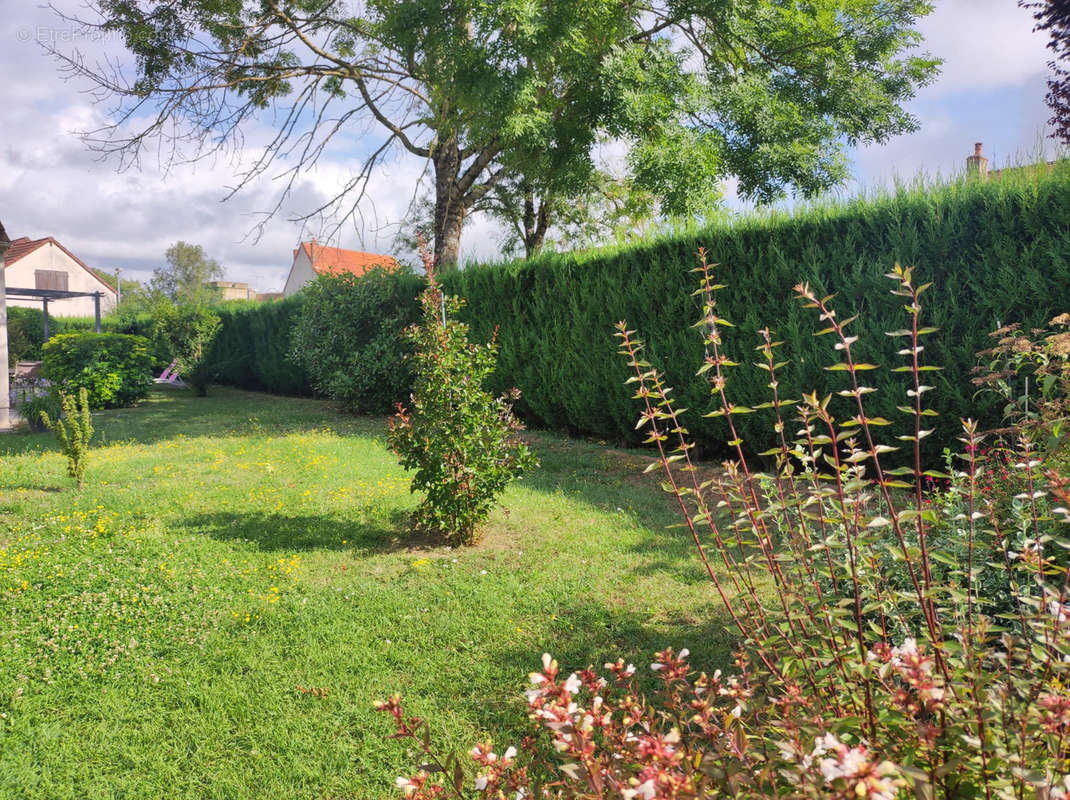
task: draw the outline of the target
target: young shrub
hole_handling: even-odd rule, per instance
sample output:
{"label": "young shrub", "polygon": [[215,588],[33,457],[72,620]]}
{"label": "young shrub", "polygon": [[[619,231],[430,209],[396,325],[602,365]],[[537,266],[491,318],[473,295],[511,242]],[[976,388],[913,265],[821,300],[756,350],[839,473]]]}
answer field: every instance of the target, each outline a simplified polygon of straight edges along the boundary
{"label": "young shrub", "polygon": [[153,311],[153,342],[158,353],[169,359],[176,359],[179,375],[184,378],[197,396],[206,396],[211,371],[206,361],[207,354],[222,325],[219,314],[205,306],[184,305],[180,306],[163,303],[156,306]]}
{"label": "young shrub", "polygon": [[889,467],[890,446],[877,442],[874,429],[898,424],[867,411],[876,365],[859,360],[854,321],[802,283],[795,294],[816,316],[833,345],[823,367],[842,382],[837,393],[789,400],[780,393],[778,341],[765,329],[756,349],[767,383],[775,446],[768,454],[774,467],[763,473],[748,456],[734,420],[760,410],[731,400],[733,366],[720,332],[732,324],[719,313],[712,270],[703,255],[700,291],[706,357],[701,368],[713,393],[712,417],[722,421],[735,457],[705,480],[692,460],[693,446],[661,371],[644,360],[642,344],[624,322],[617,329],[643,411],[639,419],[700,559],[738,637],[731,674],[696,674],[682,652],[659,652],[652,667],[663,684],[657,695],[645,696],[622,661],[606,665],[608,681],[589,668],[563,678],[549,655],[531,679],[527,711],[540,733],[520,755],[514,747],[498,757],[482,744],[472,751],[477,776],[467,779],[459,758],[434,756],[426,722],[405,716],[397,697],[378,707],[394,716],[395,736],[416,745],[424,769],[397,784],[411,798],[470,797],[642,798],[924,798],[1064,798],[1070,795],[1070,567],[1070,478],[1061,459],[1045,470],[1029,427],[1019,422],[1006,438],[1015,444],[1011,468],[1024,488],[1008,505],[993,501],[978,490],[992,466],[982,454],[985,437],[971,419],[961,420],[961,450],[944,470],[924,466],[920,444],[932,431],[929,375],[938,367],[923,363],[923,341],[936,330],[924,324],[921,297],[929,285],[915,285],[911,268],[896,267],[888,276],[907,311],[907,325],[888,334],[899,340],[906,397],[898,404],[900,464]]}
{"label": "young shrub", "polygon": [[68,475],[74,479],[79,490],[83,489],[88,457],[89,443],[93,433],[87,389],[83,387],[79,389],[77,404],[72,394],[60,393],[60,400],[64,416],[52,418],[47,411],[41,411],[41,418],[45,426],[54,432],[62,452],[66,456]]}
{"label": "young shrub", "polygon": [[16,408],[17,413],[28,423],[31,432],[39,433],[48,429],[42,418],[43,413],[52,418],[57,418],[62,414],[63,408],[60,399],[56,393],[40,393],[23,400]]}
{"label": "young shrub", "polygon": [[389,442],[404,467],[416,470],[410,488],[426,493],[413,518],[418,528],[453,544],[472,544],[479,540],[479,529],[507,483],[524,470],[535,468],[537,461],[516,434],[523,428],[512,412],[511,401],[518,397],[517,391],[496,398],[483,387],[494,370],[498,344],[477,345],[468,341],[467,326],[451,318],[461,308],[462,300],[444,296],[435,278],[430,260],[425,258],[429,284],[420,297],[422,321],[406,330],[406,338],[414,350],[415,382],[409,409],[398,405],[398,414],[389,420]]}
{"label": "young shrub", "polygon": [[307,372],[316,391],[338,402],[348,411],[369,414],[387,413],[412,390],[411,348],[400,334],[420,317],[418,297],[423,281],[411,272],[388,271],[378,267],[359,277],[349,274],[320,276],[302,290],[303,302],[293,330],[289,357]]}
{"label": "young shrub", "polygon": [[148,340],[139,336],[110,333],[72,333],[53,336],[43,347],[43,376],[61,391],[71,393],[85,388],[91,408],[127,407],[145,398],[153,384],[152,363]]}

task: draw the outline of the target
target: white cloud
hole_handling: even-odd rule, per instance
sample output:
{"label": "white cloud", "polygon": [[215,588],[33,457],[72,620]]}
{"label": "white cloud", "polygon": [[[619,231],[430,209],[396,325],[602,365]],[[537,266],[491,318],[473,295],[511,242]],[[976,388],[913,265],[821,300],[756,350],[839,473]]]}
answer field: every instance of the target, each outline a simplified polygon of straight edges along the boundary
{"label": "white cloud", "polygon": [[922,21],[919,26],[926,39],[925,47],[935,56],[944,59],[940,77],[929,91],[938,94],[968,90],[981,91],[1009,86],[1021,86],[1029,79],[1046,71],[1047,57],[1043,35],[1032,33],[1033,23],[1030,11],[1019,7],[1013,0],[937,0],[934,12]]}

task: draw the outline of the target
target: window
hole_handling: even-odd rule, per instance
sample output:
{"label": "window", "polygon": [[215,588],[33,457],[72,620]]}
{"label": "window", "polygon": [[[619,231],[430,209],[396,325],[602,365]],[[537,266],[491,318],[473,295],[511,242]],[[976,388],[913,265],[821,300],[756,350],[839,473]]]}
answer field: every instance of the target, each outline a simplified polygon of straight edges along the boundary
{"label": "window", "polygon": [[39,290],[51,290],[68,291],[68,275],[66,272],[57,270],[35,270],[35,288]]}

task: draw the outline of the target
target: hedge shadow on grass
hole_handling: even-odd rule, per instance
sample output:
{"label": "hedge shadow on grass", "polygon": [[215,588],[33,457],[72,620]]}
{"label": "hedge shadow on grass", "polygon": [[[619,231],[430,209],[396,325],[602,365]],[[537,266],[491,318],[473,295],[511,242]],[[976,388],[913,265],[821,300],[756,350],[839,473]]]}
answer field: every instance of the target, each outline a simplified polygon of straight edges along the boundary
{"label": "hedge shadow on grass", "polygon": [[[526,719],[527,707],[521,692],[530,687],[525,676],[541,667],[540,656],[547,651],[557,660],[563,675],[591,666],[599,673],[605,674],[604,664],[620,658],[637,666],[636,677],[640,687],[649,695],[655,694],[660,686],[656,673],[649,668],[655,653],[671,646],[676,652],[687,647],[695,671],[731,670],[733,650],[736,644],[727,617],[712,609],[709,617],[693,620],[653,623],[647,615],[632,611],[623,611],[595,602],[579,602],[555,609],[559,627],[530,649],[510,645],[486,654],[497,666],[496,670],[502,682],[495,687],[477,685],[458,700],[457,706],[469,710],[479,730],[491,730],[500,741],[517,741],[532,730]],[[433,730],[436,719],[428,718]]]}
{"label": "hedge shadow on grass", "polygon": [[284,514],[257,512],[242,513],[228,512],[205,513],[182,518],[175,526],[181,529],[204,534],[221,541],[246,541],[256,544],[261,551],[294,552],[317,550],[352,551],[357,555],[427,549],[436,543],[417,537],[408,530],[408,511],[395,510],[388,514],[386,520],[361,521],[329,515],[315,515],[289,516]]}

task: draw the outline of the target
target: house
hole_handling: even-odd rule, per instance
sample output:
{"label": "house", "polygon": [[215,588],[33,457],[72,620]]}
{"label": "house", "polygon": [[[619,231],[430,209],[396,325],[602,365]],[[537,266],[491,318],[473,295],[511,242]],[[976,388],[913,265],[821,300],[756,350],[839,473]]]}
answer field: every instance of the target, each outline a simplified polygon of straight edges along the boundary
{"label": "house", "polygon": [[257,292],[249,287],[248,283],[243,282],[223,281],[212,281],[205,284],[211,289],[218,293],[219,298],[224,301],[239,300],[248,300],[257,299]]}
{"label": "house", "polygon": [[988,170],[989,159],[982,154],[983,143],[976,142],[974,154],[966,159],[967,175],[976,175],[982,180],[998,180],[1002,177],[1026,172],[1032,176],[1048,172],[1055,167],[1055,161],[1041,162],[1036,164],[1006,167],[1001,169]]}
{"label": "house", "polygon": [[330,247],[318,244],[314,239],[309,242],[302,242],[293,252],[293,262],[283,290],[283,296],[288,297],[293,295],[319,275],[338,275],[348,273],[361,276],[377,266],[390,270],[398,268],[398,263],[393,257],[389,256]]}
{"label": "house", "polygon": [[[73,292],[101,293],[100,309],[103,314],[115,309],[117,298],[116,290],[97,276],[88,266],[52,236],[34,240],[24,237],[13,240],[5,256],[5,282],[9,292],[15,289],[50,290]],[[94,316],[94,297],[87,296],[64,299],[49,300],[49,313],[58,316]],[[7,305],[40,308],[42,301],[35,299],[9,299]]]}

